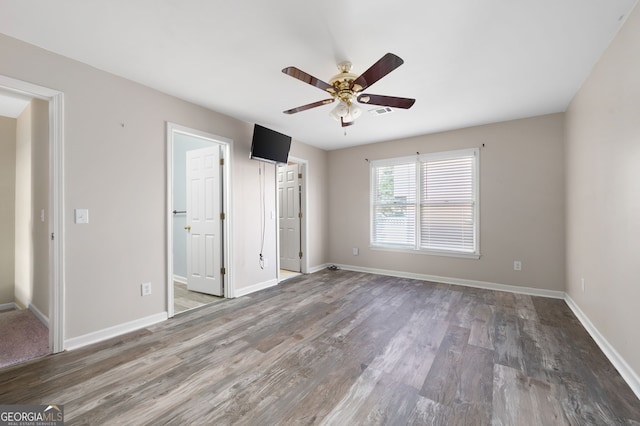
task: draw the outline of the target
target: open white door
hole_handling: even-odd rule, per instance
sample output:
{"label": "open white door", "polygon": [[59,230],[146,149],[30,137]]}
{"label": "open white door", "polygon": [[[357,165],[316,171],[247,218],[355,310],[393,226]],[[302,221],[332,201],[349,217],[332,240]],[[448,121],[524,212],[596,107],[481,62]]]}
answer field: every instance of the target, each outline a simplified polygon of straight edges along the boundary
{"label": "open white door", "polygon": [[187,235],[187,286],[189,290],[223,297],[223,289],[221,267],[221,212],[220,193],[221,189],[220,176],[220,146],[213,146],[206,148],[188,151],[186,157],[186,174],[187,178],[186,201],[187,224],[185,228]]}
{"label": "open white door", "polygon": [[301,258],[300,260],[301,244],[300,191],[299,175],[298,164],[278,166],[277,172],[278,186],[279,218],[280,248],[280,268],[297,272],[301,272]]}

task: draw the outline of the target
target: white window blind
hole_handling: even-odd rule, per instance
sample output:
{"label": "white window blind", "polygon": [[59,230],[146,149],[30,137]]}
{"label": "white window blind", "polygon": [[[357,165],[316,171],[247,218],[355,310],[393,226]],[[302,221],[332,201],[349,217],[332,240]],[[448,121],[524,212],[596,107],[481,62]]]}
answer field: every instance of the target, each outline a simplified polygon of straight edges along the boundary
{"label": "white window blind", "polygon": [[373,244],[378,245],[413,247],[416,242],[416,221],[417,209],[416,178],[416,169],[415,162],[382,165],[374,168],[372,191],[373,204],[372,209],[373,230],[372,239]]}
{"label": "white window blind", "polygon": [[376,161],[371,163],[371,243],[372,247],[410,249],[424,251],[473,255],[478,255],[477,175],[478,151],[475,149],[417,156],[418,157]]}

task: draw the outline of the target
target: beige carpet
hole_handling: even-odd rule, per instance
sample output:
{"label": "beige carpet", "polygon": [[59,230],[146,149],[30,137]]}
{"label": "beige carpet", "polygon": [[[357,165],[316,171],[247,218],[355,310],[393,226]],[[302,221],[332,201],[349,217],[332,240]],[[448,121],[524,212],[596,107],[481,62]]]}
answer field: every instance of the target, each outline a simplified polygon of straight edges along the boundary
{"label": "beige carpet", "polygon": [[0,368],[6,367],[21,362],[45,355],[49,353],[49,331],[41,321],[29,310],[17,310],[0,312]]}

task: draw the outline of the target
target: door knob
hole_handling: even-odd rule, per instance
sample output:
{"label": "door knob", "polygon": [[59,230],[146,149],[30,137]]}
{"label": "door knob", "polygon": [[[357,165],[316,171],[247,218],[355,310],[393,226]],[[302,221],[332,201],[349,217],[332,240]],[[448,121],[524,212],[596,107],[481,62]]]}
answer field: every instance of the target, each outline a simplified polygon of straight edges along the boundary
{"label": "door knob", "polygon": [[188,231],[191,229],[191,226],[189,225],[187,225],[183,228]]}

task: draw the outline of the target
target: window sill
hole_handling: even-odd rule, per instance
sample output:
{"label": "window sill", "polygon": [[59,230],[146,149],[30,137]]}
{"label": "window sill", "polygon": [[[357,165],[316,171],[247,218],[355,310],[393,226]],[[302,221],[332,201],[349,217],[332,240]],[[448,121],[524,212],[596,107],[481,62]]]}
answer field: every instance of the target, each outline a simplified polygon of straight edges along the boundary
{"label": "window sill", "polygon": [[419,250],[415,249],[407,248],[384,246],[376,246],[370,245],[369,248],[375,251],[383,251],[392,252],[407,253],[427,255],[435,256],[448,257],[458,258],[473,259],[479,259],[481,255],[478,253],[474,253],[454,252],[448,251],[426,250]]}

